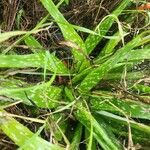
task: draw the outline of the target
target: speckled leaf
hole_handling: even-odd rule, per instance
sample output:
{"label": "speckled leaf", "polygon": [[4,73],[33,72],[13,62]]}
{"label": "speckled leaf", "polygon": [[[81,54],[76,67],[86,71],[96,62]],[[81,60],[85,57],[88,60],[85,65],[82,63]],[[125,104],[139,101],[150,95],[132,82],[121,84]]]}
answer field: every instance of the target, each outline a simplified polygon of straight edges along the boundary
{"label": "speckled leaf", "polygon": [[[135,80],[140,79],[144,77],[146,76],[144,75],[148,72],[140,71],[136,71],[138,72],[127,72],[126,79],[129,80]],[[121,80],[122,78],[122,72],[120,73],[108,73],[104,78],[104,80]]]}
{"label": "speckled leaf", "polygon": [[5,41],[12,37],[20,35],[25,34],[28,32],[26,31],[12,31],[10,32],[0,33],[0,43]]}
{"label": "speckled leaf", "polygon": [[112,129],[116,134],[126,136],[127,136],[128,138],[129,134],[128,128],[129,124],[128,122],[130,122],[132,138],[136,140],[142,144],[143,142],[147,142],[148,143],[144,143],[149,145],[150,143],[149,138],[150,140],[150,127],[147,125],[145,125],[141,123],[139,123],[133,120],[128,120],[127,118],[118,116],[111,113],[105,112],[106,111],[102,111],[97,113],[100,115],[98,116],[104,118],[105,120],[109,125],[109,127],[112,127]]}
{"label": "speckled leaf", "polygon": [[79,123],[76,128],[74,133],[70,147],[71,150],[79,149],[79,147],[82,135],[82,129],[83,129],[81,124]]}
{"label": "speckled leaf", "polygon": [[119,61],[125,60],[128,61],[134,61],[138,60],[138,61],[146,59],[149,60],[150,58],[150,49],[138,49],[134,50],[131,50],[125,57],[121,57],[122,60]]}
{"label": "speckled leaf", "polygon": [[[150,94],[150,86],[146,85],[138,84],[136,84],[133,86],[133,90],[134,89],[138,91],[138,93],[149,94]],[[150,102],[150,98],[149,96],[149,100]]]}
{"label": "speckled leaf", "polygon": [[78,88],[82,91],[88,91],[92,89],[95,85],[99,83],[100,79],[101,81],[107,73],[120,61],[123,59],[121,58],[127,58],[125,57],[129,55],[128,54],[131,50],[132,49],[145,43],[148,43],[150,40],[148,33],[150,32],[150,31],[146,31],[139,35],[130,42],[123,47],[118,50],[117,53],[114,54],[110,59],[105,62],[88,74],[85,78],[81,83],[80,87]]}
{"label": "speckled leaf", "polygon": [[93,129],[93,135],[96,140],[97,140],[101,147],[105,150],[117,150],[121,149],[120,145],[117,141],[116,138],[114,141],[114,137],[108,136],[110,134],[106,132],[108,131],[104,129],[95,119],[91,114],[91,113],[86,110],[83,106],[79,105],[78,105],[76,106],[78,110],[77,109],[77,113],[75,113],[76,118],[90,131],[91,125],[92,123]]}
{"label": "speckled leaf", "polygon": [[36,54],[20,55],[0,55],[0,67],[3,68],[24,68],[31,67],[44,68],[46,60],[48,60],[46,67],[46,69],[47,69],[53,72],[59,73],[66,74],[68,73],[67,69],[63,63],[58,59],[56,58],[54,54],[50,54],[50,57],[48,57],[46,53],[40,53]]}
{"label": "speckled leaf", "polygon": [[[144,75],[148,73],[147,72],[139,71],[137,72],[128,72],[126,76],[126,79],[131,80],[141,79],[142,78],[146,76]],[[78,74],[73,78],[72,83],[75,84],[76,84],[82,81],[85,76],[91,71],[93,70],[91,69],[87,69],[89,70],[86,70],[82,72],[79,74]],[[104,77],[103,79],[106,80],[121,80],[122,78],[122,72],[116,72],[114,73],[109,73],[105,76]]]}
{"label": "speckled leaf", "polygon": [[78,82],[81,82],[87,75],[88,74],[94,69],[91,67],[88,68],[84,70],[80,73],[76,74],[76,75],[72,80],[73,85],[74,84]]}
{"label": "speckled leaf", "polygon": [[41,0],[41,1],[43,5],[54,19],[56,21],[60,28],[62,32],[65,39],[66,40],[72,42],[78,46],[79,47],[78,49],[74,48],[73,47],[72,52],[74,56],[77,68],[78,69],[80,68],[82,63],[84,63],[84,65],[82,65],[83,69],[88,65],[89,65],[88,61],[85,55],[83,54],[86,54],[86,50],[83,40],[81,38],[74,29],[68,22],[64,17],[59,11],[52,1],[53,0]]}
{"label": "speckled leaf", "polygon": [[[63,148],[62,148],[47,141],[46,141],[40,137],[31,132],[28,128],[24,126],[14,119],[13,118],[0,116],[0,128],[14,143],[20,147],[24,146],[23,147],[23,149],[26,150],[32,149],[33,150],[41,149],[50,150],[63,150]],[[27,143],[27,146],[25,146],[23,145]],[[0,112],[2,112],[1,110]]]}
{"label": "speckled leaf", "polygon": [[17,85],[11,84],[11,86],[7,87],[7,84],[4,84],[0,86],[1,90],[0,91],[0,95],[6,96],[7,97],[12,99],[10,100],[14,99],[14,101],[21,100],[22,100],[23,103],[30,105],[35,105],[39,107],[46,108],[53,108],[59,105],[59,100],[61,96],[61,88],[56,87],[52,86],[49,85],[49,81],[48,83],[42,83],[44,84],[34,86],[21,88]]}
{"label": "speckled leaf", "polygon": [[[77,111],[74,113],[76,118],[87,128],[90,132],[91,126],[93,126],[93,135],[94,137],[104,150],[106,149],[107,150],[111,149],[110,150],[114,149],[112,150],[118,150],[120,149],[120,145],[114,137],[108,136],[109,134],[95,119],[89,111],[82,105],[81,101],[82,100],[78,101],[74,107],[76,107]],[[65,87],[65,92],[68,99],[68,101],[73,101],[74,99],[74,98],[70,89],[66,88]]]}
{"label": "speckled leaf", "polygon": [[115,50],[115,46],[118,44],[121,39],[121,36],[119,36],[121,34],[118,32],[114,34],[114,36],[118,36],[119,37],[117,39],[113,39],[109,40],[101,51],[100,53],[100,57],[96,58],[99,59],[101,59],[103,55],[104,56],[106,57],[112,54]]}
{"label": "speckled leaf", "polygon": [[[114,21],[114,18],[110,17],[106,19],[102,22],[103,23],[98,24],[99,32],[100,30],[100,35],[101,35],[103,36],[90,35],[89,36],[86,40],[85,43],[87,49],[87,53],[90,54],[103,37],[105,34],[106,36],[106,34],[112,25]],[[131,2],[131,0],[122,0],[122,1],[116,10],[114,10],[111,14],[116,16],[120,15],[124,8],[125,9]]]}
{"label": "speckled leaf", "polygon": [[[121,57],[120,60],[121,61],[127,61],[125,62],[129,61],[127,62],[132,61],[138,61],[146,59],[150,59],[150,49],[144,49],[146,48],[142,49],[138,49],[132,50],[129,52],[128,53],[125,57]],[[103,62],[104,61],[105,61],[111,57],[103,56],[105,57],[100,57],[97,59],[96,59],[95,63],[99,64]]]}
{"label": "speckled leaf", "polygon": [[24,41],[25,41],[26,45],[31,49],[33,53],[37,53],[45,51],[45,50],[42,46],[34,37],[30,35],[31,36],[26,37]]}
{"label": "speckled leaf", "polygon": [[123,115],[122,112],[123,112],[128,116],[134,118],[139,118],[146,119],[150,120],[150,105],[142,103],[142,102],[132,100],[128,99],[118,99],[113,96],[109,95],[110,93],[107,95],[105,95],[101,92],[96,91],[95,93],[96,93],[103,96],[98,96],[91,98],[91,106],[93,111],[102,111],[102,110],[110,112],[121,115]]}
{"label": "speckled leaf", "polygon": [[[64,117],[67,117],[62,113],[57,113],[59,114],[55,114],[51,115],[50,123],[51,121],[51,126],[48,125],[47,127],[48,129],[46,130],[49,130],[50,129],[51,131],[51,127],[55,128],[53,130],[54,138],[56,141],[60,141],[60,143],[63,139],[63,137],[62,132],[61,134],[62,131],[65,135],[65,133],[67,129],[68,124],[68,120]],[[56,124],[59,126],[60,130],[57,128]],[[61,129],[61,132],[60,131]]]}
{"label": "speckled leaf", "polygon": [[[117,45],[122,39],[121,35],[120,37],[120,33],[119,31],[117,32],[112,36],[116,36],[119,38],[115,39],[109,40],[104,47],[104,49],[103,47],[100,53],[97,57],[97,59],[101,59],[101,57],[105,56],[105,57],[110,55],[116,51],[115,46],[117,46]],[[137,16],[133,13],[125,19],[124,22],[127,22],[125,23],[131,26],[134,22],[136,18],[135,16]],[[124,29],[125,31],[124,36],[125,34],[125,36],[129,34],[130,33],[126,33],[128,32],[130,28],[126,28]],[[137,13],[136,10],[135,13]]]}

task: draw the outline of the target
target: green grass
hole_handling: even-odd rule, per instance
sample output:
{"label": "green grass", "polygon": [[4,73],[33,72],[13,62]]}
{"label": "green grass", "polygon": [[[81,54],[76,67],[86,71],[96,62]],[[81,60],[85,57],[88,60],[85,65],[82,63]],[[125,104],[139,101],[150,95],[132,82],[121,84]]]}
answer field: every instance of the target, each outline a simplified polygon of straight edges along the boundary
{"label": "green grass", "polygon": [[[107,16],[92,30],[82,27],[70,24],[59,10],[60,4],[64,2],[68,5],[69,1],[62,1],[56,6],[52,0],[41,0],[41,4],[49,14],[39,22],[33,30],[29,31],[16,31],[0,33],[0,43],[3,43],[11,38],[16,38],[15,43],[3,50],[0,56],[0,69],[1,67],[0,86],[0,129],[5,134],[21,149],[45,149],[43,150],[68,149],[72,150],[79,149],[81,144],[88,150],[95,150],[101,148],[105,150],[120,150],[126,147],[130,148],[138,143],[142,146],[145,145],[150,146],[150,128],[149,124],[150,116],[150,87],[148,86],[149,80],[149,68],[141,71],[134,71],[134,66],[140,63],[144,60],[148,61],[150,58],[150,30],[142,31],[131,39],[126,42],[124,37],[130,33],[128,29],[124,29],[119,20],[119,17],[127,7],[133,5],[130,0],[121,1],[111,14]],[[71,51],[73,58],[71,66],[66,66],[64,62],[53,53],[51,53],[45,48],[41,44],[34,36],[37,32],[42,31],[47,29],[47,20],[50,15],[53,19],[51,23],[48,22],[48,25],[57,24],[67,44]],[[19,72],[16,72],[11,79],[5,70],[6,68],[15,70],[24,69],[24,73],[32,77],[34,73],[29,71],[36,68],[35,73],[42,80],[35,84],[27,81],[23,81],[15,75]],[[31,112],[31,116],[26,117],[21,115],[17,115],[10,113],[8,108],[17,104],[22,102]],[[20,55],[13,52],[14,46],[23,41],[30,50],[30,54]],[[103,49],[99,48],[100,53],[92,61],[89,56],[95,49],[98,44],[107,37],[107,41]],[[19,120],[25,120],[31,123],[35,122],[39,124],[35,132],[24,124]],[[106,35],[115,21],[118,25],[117,31],[111,36]],[[48,130],[51,134],[50,141],[43,137],[43,132]],[[87,39],[83,40],[77,31],[84,32],[88,35]],[[131,14],[126,21],[132,24],[134,21],[134,15]],[[57,83],[60,76],[65,79],[67,76],[67,83]],[[50,113],[33,118],[42,110]],[[76,122],[72,132],[70,122]],[[107,84],[105,88],[102,83]],[[125,140],[125,145],[122,144]],[[130,21],[132,17],[133,21]]]}

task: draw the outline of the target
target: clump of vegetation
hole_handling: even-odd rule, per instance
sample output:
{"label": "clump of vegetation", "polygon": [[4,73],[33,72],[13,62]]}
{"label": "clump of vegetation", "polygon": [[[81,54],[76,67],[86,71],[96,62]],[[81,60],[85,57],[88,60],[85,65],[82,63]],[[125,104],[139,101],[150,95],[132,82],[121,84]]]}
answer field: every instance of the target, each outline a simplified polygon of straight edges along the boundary
{"label": "clump of vegetation", "polygon": [[[2,24],[8,32],[1,32],[0,37],[1,48],[0,63],[1,72],[0,79],[0,128],[2,132],[1,137],[1,146],[10,149],[12,143],[14,149],[40,149],[45,150],[50,149],[55,150],[62,149],[82,149],[95,150],[99,149],[110,150],[133,149],[147,149],[150,145],[150,129],[149,125],[150,113],[150,88],[149,69],[150,49],[149,10],[145,10],[145,5],[140,5],[147,3],[142,1],[136,6],[136,2],[129,0],[118,1],[111,9],[111,13],[101,17],[101,21],[97,23],[98,14],[101,8],[107,12],[110,12],[102,5],[104,1],[101,1],[100,6],[93,9],[98,10],[94,17],[93,21],[98,25],[93,29],[94,24],[88,26],[84,20],[81,24],[86,26],[76,25],[68,21],[64,10],[71,6],[72,1],[62,0],[57,3],[50,0],[41,0],[40,7],[43,10],[41,15],[46,14],[45,9],[48,13],[33,29],[27,30],[24,25],[23,17],[25,17],[25,13],[23,9],[19,10],[17,5],[16,10],[19,12],[14,15],[16,25],[13,30],[13,25],[6,26]],[[92,6],[96,5],[96,1],[85,1],[86,5]],[[46,34],[47,38],[44,40],[40,37]],[[136,25],[139,20],[143,26]],[[7,147],[6,141],[11,144]],[[33,27],[30,23],[29,28]],[[82,15],[86,18],[84,12]],[[12,23],[8,20],[9,24]]]}

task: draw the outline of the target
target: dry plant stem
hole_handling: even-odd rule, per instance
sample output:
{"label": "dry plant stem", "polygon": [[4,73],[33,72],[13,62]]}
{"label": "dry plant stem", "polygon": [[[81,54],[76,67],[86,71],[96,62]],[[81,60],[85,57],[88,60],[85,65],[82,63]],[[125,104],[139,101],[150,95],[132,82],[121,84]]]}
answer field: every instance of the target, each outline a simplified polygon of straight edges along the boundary
{"label": "dry plant stem", "polygon": [[20,2],[20,0],[11,0],[7,2],[3,2],[8,4],[4,5],[5,14],[4,15],[4,19],[6,23],[6,28],[5,26],[6,31],[11,31],[13,27],[15,20],[15,19],[18,9]]}
{"label": "dry plant stem", "polygon": [[124,94],[122,95],[125,96],[127,98],[133,99],[134,100],[138,100],[145,103],[150,104],[150,99],[146,98],[140,96],[130,92],[122,88],[118,87],[116,88],[120,89]]}
{"label": "dry plant stem", "polygon": [[22,116],[17,115],[5,112],[0,112],[0,117],[7,117],[5,118],[9,117],[18,118],[26,120],[33,122],[37,122],[38,123],[44,124],[46,122],[44,120],[32,118],[28,117]]}
{"label": "dry plant stem", "polygon": [[96,16],[94,20],[94,24],[96,24],[97,19],[101,8],[103,8],[102,5],[102,3],[105,1],[103,0],[100,2],[100,3]]}
{"label": "dry plant stem", "polygon": [[[8,108],[16,105],[22,103],[21,99],[20,101],[15,102],[7,105],[5,106],[1,106],[0,108],[5,109],[3,108]],[[1,95],[0,98],[1,100]]]}

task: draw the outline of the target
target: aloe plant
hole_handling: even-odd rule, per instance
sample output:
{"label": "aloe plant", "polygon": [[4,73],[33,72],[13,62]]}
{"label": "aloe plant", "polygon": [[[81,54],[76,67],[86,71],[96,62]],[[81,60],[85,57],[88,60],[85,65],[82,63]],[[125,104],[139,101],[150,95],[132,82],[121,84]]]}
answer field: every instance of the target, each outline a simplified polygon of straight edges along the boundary
{"label": "aloe plant", "polygon": [[[144,31],[127,42],[123,41],[125,36],[123,29],[119,29],[112,37],[106,36],[109,30],[115,21],[120,25],[118,17],[126,8],[132,4],[130,0],[121,1],[116,9],[109,15],[101,21],[93,31],[82,27],[70,24],[57,7],[64,1],[62,1],[56,6],[52,0],[41,0],[41,3],[49,13],[33,30],[26,32],[10,32],[0,34],[0,42],[4,42],[12,37],[24,34],[26,34],[15,43],[18,43],[23,40],[27,47],[31,50],[31,54],[19,55],[12,53],[5,55],[13,46],[4,50],[0,56],[0,66],[2,74],[0,77],[0,99],[5,103],[1,103],[0,112],[1,130],[21,149],[71,149],[80,149],[80,143],[84,140],[84,145],[88,150],[101,148],[105,150],[121,150],[126,145],[123,145],[122,138],[128,140],[133,140],[133,143],[149,144],[150,130],[148,123],[150,116],[150,98],[149,96],[150,90],[149,86],[143,84],[144,78],[148,80],[149,70],[137,71],[132,68],[142,61],[150,59],[149,36],[150,30]],[[37,31],[42,30],[49,15],[51,16],[60,29],[64,38],[64,42],[69,42],[73,60],[69,67],[53,53],[51,53],[33,36]],[[37,109],[50,110],[42,120],[33,118],[20,116],[6,112],[4,109],[17,103],[22,103],[26,106]],[[35,74],[42,76],[43,81],[36,84],[23,81],[22,78],[15,78],[18,73],[24,73],[18,70],[26,69],[26,73],[30,75]],[[28,120],[35,122],[44,124],[36,133],[31,132],[27,127],[17,121],[17,118]],[[97,45],[104,38],[108,38],[108,41],[98,56],[93,59],[91,64],[90,55]],[[53,143],[48,141],[40,137],[42,130],[50,130],[52,135],[50,139]],[[76,30],[90,34],[85,41],[80,36]],[[77,124],[73,130],[69,130],[70,125],[69,120],[74,120]],[[11,69],[15,70],[15,73],[10,79]],[[117,45],[122,41],[124,42],[117,50]],[[128,139],[128,134],[132,134],[132,139]],[[61,83],[67,77],[67,83]],[[35,69],[35,72],[29,71],[27,69]],[[9,75],[4,69],[9,69]],[[70,2],[66,0],[65,3],[67,4]],[[101,86],[106,83],[108,86]],[[115,91],[119,89],[119,94]],[[117,84],[119,82],[124,85]]]}

